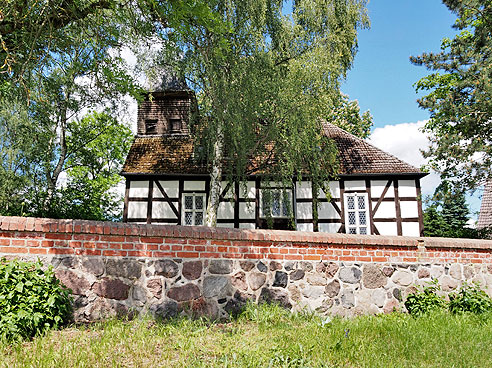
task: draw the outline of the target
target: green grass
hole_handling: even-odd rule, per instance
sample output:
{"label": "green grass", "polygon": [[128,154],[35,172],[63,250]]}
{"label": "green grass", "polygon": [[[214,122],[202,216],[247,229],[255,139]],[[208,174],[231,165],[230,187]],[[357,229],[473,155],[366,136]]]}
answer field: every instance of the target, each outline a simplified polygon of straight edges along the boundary
{"label": "green grass", "polygon": [[325,324],[320,317],[308,314],[290,314],[275,306],[251,307],[240,318],[228,323],[214,323],[204,320],[181,319],[160,323],[149,318],[131,321],[114,320],[87,326],[77,326],[58,331],[52,331],[31,341],[12,345],[0,345],[0,366],[5,367],[489,367],[492,363],[492,316],[460,315],[456,316],[441,312],[418,318],[396,313],[390,315],[349,319],[335,319]]}

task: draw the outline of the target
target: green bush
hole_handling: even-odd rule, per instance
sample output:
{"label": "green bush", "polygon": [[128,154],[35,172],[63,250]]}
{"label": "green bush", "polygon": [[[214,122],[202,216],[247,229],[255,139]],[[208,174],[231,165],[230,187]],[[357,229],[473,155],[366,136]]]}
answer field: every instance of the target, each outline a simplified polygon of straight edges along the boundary
{"label": "green bush", "polygon": [[9,341],[32,337],[41,334],[51,328],[58,328],[70,320],[72,309],[72,300],[70,290],[66,289],[55,276],[51,266],[47,269],[42,269],[42,262],[24,262],[16,260],[9,261],[0,258],[0,340]]}
{"label": "green bush", "polygon": [[414,316],[418,316],[429,312],[434,310],[446,308],[446,302],[443,296],[438,295],[437,292],[441,289],[437,282],[437,279],[425,286],[417,286],[417,292],[409,295],[404,303],[406,308],[410,314]]}
{"label": "green bush", "polygon": [[478,314],[492,311],[492,300],[480,287],[478,283],[471,285],[464,283],[458,292],[449,294],[449,299],[448,308],[453,313],[457,313],[470,312]]}

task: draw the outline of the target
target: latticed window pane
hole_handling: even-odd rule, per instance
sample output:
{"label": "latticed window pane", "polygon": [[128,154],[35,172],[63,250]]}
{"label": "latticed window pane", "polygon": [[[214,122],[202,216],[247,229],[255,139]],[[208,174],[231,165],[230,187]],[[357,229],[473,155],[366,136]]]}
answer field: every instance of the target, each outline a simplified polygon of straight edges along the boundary
{"label": "latticed window pane", "polygon": [[288,216],[289,208],[288,196],[284,196],[284,201],[282,201],[282,215],[284,216]]}
{"label": "latticed window pane", "polygon": [[360,210],[364,210],[365,208],[365,197],[361,196],[359,196],[357,197],[358,201],[358,207]]}
{"label": "latticed window pane", "polygon": [[193,209],[193,196],[185,196],[185,209]]}
{"label": "latticed window pane", "polygon": [[280,197],[280,193],[278,192],[274,192],[272,197],[272,216],[280,216],[281,214],[280,212],[281,208]]}
{"label": "latticed window pane", "polygon": [[203,209],[203,196],[196,196],[195,199],[195,209],[199,210]]}
{"label": "latticed window pane", "polygon": [[359,212],[359,225],[367,225],[367,223],[366,212]]}
{"label": "latticed window pane", "polygon": [[196,212],[195,215],[195,225],[203,225],[203,212]]}
{"label": "latticed window pane", "polygon": [[344,196],[346,205],[345,218],[347,229],[347,233],[356,234],[363,234],[365,235],[370,233],[370,228],[368,228],[369,222],[369,217],[367,199],[367,193],[346,193]]}
{"label": "latticed window pane", "polygon": [[350,212],[348,213],[349,225],[355,225],[356,223],[356,221],[355,212]]}
{"label": "latticed window pane", "polygon": [[192,223],[193,217],[193,213],[191,212],[185,212],[185,225],[193,225],[193,221]]}

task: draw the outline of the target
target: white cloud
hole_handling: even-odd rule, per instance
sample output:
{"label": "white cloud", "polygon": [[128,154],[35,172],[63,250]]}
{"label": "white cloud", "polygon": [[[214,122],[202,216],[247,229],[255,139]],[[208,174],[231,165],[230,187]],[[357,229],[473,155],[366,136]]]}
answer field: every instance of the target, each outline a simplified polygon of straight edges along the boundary
{"label": "white cloud", "polygon": [[[426,149],[428,145],[428,141],[427,137],[420,129],[425,125],[426,121],[417,121],[419,122],[397,124],[393,125],[387,125],[381,128],[374,129],[368,141],[375,146],[418,168],[427,163],[427,161],[422,155],[421,150]],[[439,174],[432,172],[421,180],[422,192],[423,196],[433,194],[435,189],[440,183]]]}

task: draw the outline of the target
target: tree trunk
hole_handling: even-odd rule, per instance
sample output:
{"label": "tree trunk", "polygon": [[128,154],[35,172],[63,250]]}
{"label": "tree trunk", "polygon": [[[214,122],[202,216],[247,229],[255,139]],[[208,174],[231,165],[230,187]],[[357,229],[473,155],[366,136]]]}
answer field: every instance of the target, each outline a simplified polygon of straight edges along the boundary
{"label": "tree trunk", "polygon": [[210,188],[209,199],[207,205],[206,216],[206,220],[205,225],[211,227],[215,227],[217,223],[217,213],[220,201],[220,197],[222,174],[222,160],[223,156],[222,147],[223,149],[222,140],[222,135],[220,131],[216,141],[214,144],[214,155],[212,163],[212,168],[210,184]]}
{"label": "tree trunk", "polygon": [[[57,164],[52,173],[48,169],[45,174],[47,181],[47,195],[43,204],[43,210],[46,214],[49,211],[51,202],[55,193],[59,177],[63,169],[67,155],[66,133],[67,119],[67,107],[65,103],[64,106],[61,108],[59,142],[60,148],[60,152]],[[68,102],[69,95],[66,100]]]}

